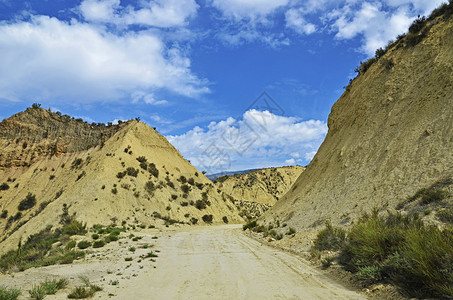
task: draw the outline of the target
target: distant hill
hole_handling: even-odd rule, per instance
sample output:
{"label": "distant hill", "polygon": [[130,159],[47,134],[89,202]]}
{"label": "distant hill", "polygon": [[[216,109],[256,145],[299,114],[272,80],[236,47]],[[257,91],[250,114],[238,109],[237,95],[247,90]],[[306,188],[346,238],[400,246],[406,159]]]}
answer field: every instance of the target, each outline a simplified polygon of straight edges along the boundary
{"label": "distant hill", "polygon": [[231,176],[237,174],[241,174],[248,173],[252,171],[259,170],[257,169],[246,169],[248,170],[243,170],[227,172],[222,172],[213,174],[209,174],[205,176],[212,181],[216,180],[218,178],[226,175],[227,176]]}

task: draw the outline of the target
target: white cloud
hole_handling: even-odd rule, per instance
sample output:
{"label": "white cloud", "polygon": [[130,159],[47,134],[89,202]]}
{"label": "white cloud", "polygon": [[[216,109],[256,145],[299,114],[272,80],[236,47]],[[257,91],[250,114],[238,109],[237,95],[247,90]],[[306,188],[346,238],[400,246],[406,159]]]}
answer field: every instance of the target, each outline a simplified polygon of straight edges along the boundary
{"label": "white cloud", "polygon": [[22,21],[15,23],[0,22],[0,47],[2,54],[0,58],[0,98],[15,101],[32,97],[36,99],[54,99],[59,98],[65,101],[89,102],[99,100],[114,100],[124,97],[137,97],[137,91],[143,101],[153,104],[163,104],[163,101],[154,99],[153,92],[160,89],[165,89],[186,96],[193,97],[208,92],[207,82],[192,74],[190,67],[190,61],[177,46],[167,47],[158,36],[149,31],[129,32],[119,35],[109,32],[101,27],[75,21],[67,22],[45,16],[33,16],[29,22]]}
{"label": "white cloud", "polygon": [[448,2],[444,0],[385,0],[386,4],[387,4],[391,6],[398,7],[405,5],[411,5],[416,11],[420,11],[422,14],[426,15],[428,14],[437,7],[446,2]]}
{"label": "white cloud", "polygon": [[238,20],[241,19],[254,19],[265,16],[272,13],[279,8],[285,6],[289,3],[289,0],[212,0],[212,5],[221,11],[224,16]]}
{"label": "white cloud", "polygon": [[305,19],[301,9],[289,9],[285,14],[286,27],[293,29],[295,31],[300,34],[304,34],[308,35],[313,33],[316,32],[316,27],[314,24],[308,23]]}
{"label": "white cloud", "polygon": [[305,153],[304,156],[305,160],[309,161],[313,159],[313,158],[317,152],[318,151],[313,151],[311,152]]}
{"label": "white cloud", "polygon": [[166,0],[140,1],[141,6],[138,10],[131,6],[124,7],[120,5],[120,0],[84,0],[81,4],[79,9],[85,20],[92,22],[118,24],[116,25],[131,25],[136,24],[160,27],[176,27],[186,25],[188,19],[195,16],[199,7],[194,0]]}
{"label": "white cloud", "polygon": [[406,31],[413,19],[409,14],[406,8],[402,8],[392,13],[382,10],[382,5],[378,3],[370,3],[364,2],[359,10],[354,10],[349,7],[343,8],[341,12],[337,11],[330,15],[336,18],[333,27],[337,30],[336,37],[340,39],[352,39],[358,35],[362,35],[363,39],[362,51],[370,55],[374,55],[375,50],[386,45],[388,41],[394,38],[398,35]]}
{"label": "white cloud", "polygon": [[295,159],[292,158],[287,160],[286,159],[285,164],[290,165],[295,165],[296,163]]}
{"label": "white cloud", "polygon": [[291,153],[299,152],[305,157],[318,149],[327,132],[327,126],[325,122],[314,120],[301,121],[300,119],[293,117],[278,116],[266,111],[249,110],[243,114],[242,119],[237,120],[231,117],[219,122],[211,122],[206,129],[197,126],[191,130],[181,135],[167,136],[170,142],[186,157],[194,164],[202,169],[228,167],[226,162],[217,165],[214,152],[223,153],[222,158],[228,156],[230,160],[230,168],[235,170],[235,166],[245,165],[249,162],[260,160],[262,164],[274,162],[284,162]]}
{"label": "white cloud", "polygon": [[173,122],[173,121],[162,117],[156,114],[154,114],[150,116],[150,118],[151,120],[161,124],[172,124]]}

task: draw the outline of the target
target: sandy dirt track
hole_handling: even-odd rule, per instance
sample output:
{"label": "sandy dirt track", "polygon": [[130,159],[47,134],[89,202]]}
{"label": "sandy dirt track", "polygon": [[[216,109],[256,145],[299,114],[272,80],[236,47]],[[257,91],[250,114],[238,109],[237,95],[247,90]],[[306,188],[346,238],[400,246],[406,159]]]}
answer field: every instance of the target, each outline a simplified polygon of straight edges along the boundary
{"label": "sandy dirt track", "polygon": [[299,258],[263,245],[243,235],[237,226],[208,227],[187,231],[177,232],[169,237],[161,237],[160,244],[161,254],[157,263],[156,271],[145,274],[123,286],[114,298],[119,299],[295,299],[364,299],[364,297],[354,292],[350,291],[328,279]]}
{"label": "sandy dirt track", "polygon": [[[155,233],[141,233],[141,244],[154,243],[153,249],[159,251],[155,263],[148,259],[139,262],[139,256],[145,254],[150,249],[140,249],[140,245],[127,241],[115,246],[109,244],[110,248],[89,256],[86,261],[66,266],[53,266],[37,269],[32,269],[16,274],[14,278],[0,277],[0,284],[30,286],[32,278],[35,284],[47,277],[68,277],[72,286],[76,285],[80,275],[86,275],[95,283],[102,286],[104,290],[95,294],[94,299],[366,299],[365,297],[332,281],[301,258],[264,245],[244,235],[238,225],[195,227]],[[55,295],[49,295],[45,299],[65,299],[71,286]],[[137,245],[137,250],[132,255],[127,249],[132,245]],[[127,256],[133,256],[133,262],[124,262]],[[24,291],[23,295],[28,297],[28,292]],[[117,279],[117,284],[110,284]],[[159,239],[151,239],[155,235]]]}

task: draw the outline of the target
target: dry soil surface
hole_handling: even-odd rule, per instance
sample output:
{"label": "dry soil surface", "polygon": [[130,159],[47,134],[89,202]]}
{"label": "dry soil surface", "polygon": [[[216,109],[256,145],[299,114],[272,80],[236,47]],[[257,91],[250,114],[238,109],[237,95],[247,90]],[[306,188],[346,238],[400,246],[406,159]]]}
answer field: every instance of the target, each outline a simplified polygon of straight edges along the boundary
{"label": "dry soil surface", "polygon": [[[85,275],[95,284],[100,285],[104,290],[95,294],[94,299],[367,299],[363,296],[333,281],[311,266],[302,258],[267,246],[244,235],[238,224],[237,225],[214,226],[182,228],[171,231],[150,230],[137,233],[142,239],[135,242],[127,238],[121,239],[121,243],[112,243],[105,247],[92,252],[83,260],[70,265],[60,265],[28,270],[14,275],[0,275],[0,285],[23,287],[23,296],[28,296],[27,289],[46,278],[68,278],[71,286],[55,295],[48,295],[46,299],[66,299],[68,293],[75,285],[82,285],[79,276]],[[140,256],[152,251],[159,255],[153,261],[149,258],[139,260]],[[143,250],[142,245],[153,245],[149,248]],[[137,248],[134,252],[129,251],[130,246]],[[125,257],[132,257],[133,261],[125,261]]]}

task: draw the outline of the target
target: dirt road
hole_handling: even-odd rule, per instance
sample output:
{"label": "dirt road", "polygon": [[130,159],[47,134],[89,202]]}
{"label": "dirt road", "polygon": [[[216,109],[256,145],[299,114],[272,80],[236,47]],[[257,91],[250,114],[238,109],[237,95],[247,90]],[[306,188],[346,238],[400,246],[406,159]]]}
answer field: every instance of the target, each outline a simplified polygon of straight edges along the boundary
{"label": "dirt road", "polygon": [[[88,254],[86,259],[70,265],[58,265],[29,270],[11,275],[0,275],[0,285],[22,287],[22,299],[26,299],[30,287],[49,277],[66,277],[69,281],[71,286],[55,295],[48,295],[46,299],[66,299],[70,290],[81,283],[79,276],[86,276],[94,283],[102,287],[103,291],[95,293],[93,299],[254,299],[367,299],[361,295],[349,290],[325,276],[301,258],[264,245],[244,235],[239,225],[230,225],[226,226],[188,227],[170,231],[146,231],[135,234],[142,237],[139,241],[124,238],[103,248],[94,250]],[[159,255],[155,258],[142,258],[151,251]],[[150,245],[145,250],[142,245]],[[131,246],[137,249],[131,251]]]}
{"label": "dirt road", "polygon": [[185,231],[162,237],[157,246],[161,251],[155,270],[126,283],[117,293],[115,299],[366,299],[355,292],[350,291],[328,279],[299,258],[263,245],[245,236],[237,226],[218,226]]}

